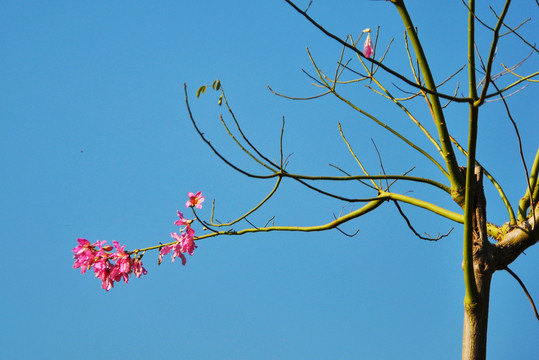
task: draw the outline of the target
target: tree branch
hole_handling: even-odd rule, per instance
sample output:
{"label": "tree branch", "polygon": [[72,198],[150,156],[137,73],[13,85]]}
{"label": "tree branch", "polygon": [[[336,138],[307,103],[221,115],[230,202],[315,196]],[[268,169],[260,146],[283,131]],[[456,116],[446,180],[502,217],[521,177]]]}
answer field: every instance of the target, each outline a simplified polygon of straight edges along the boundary
{"label": "tree branch", "polygon": [[434,95],[457,102],[462,103],[468,103],[472,101],[470,98],[455,98],[452,96],[434,91],[425,87],[420,86],[413,81],[405,77],[396,71],[391,69],[380,62],[370,58],[366,58],[364,54],[358,49],[354,46],[349,44],[335,35],[331,33],[313,19],[305,12],[298,8],[293,2],[289,0],[285,0],[288,4],[292,6],[295,10],[306,18],[310,22],[316,27],[329,37],[335,40],[351,50],[363,58],[376,65],[384,70],[390,74],[398,78],[409,85],[424,91],[429,94]]}
{"label": "tree branch", "polygon": [[509,8],[511,0],[506,0],[504,7],[496,25],[494,29],[494,33],[489,55],[487,59],[485,79],[485,84],[479,97],[474,103],[474,105],[478,106],[482,104],[486,98],[487,93],[490,81],[490,77],[495,54],[497,47],[497,43],[499,39],[499,32]]}
{"label": "tree branch", "polygon": [[516,280],[522,288],[526,296],[530,302],[536,318],[539,322],[539,314],[536,307],[534,302],[526,287],[520,278],[511,270],[507,267],[504,269]]}
{"label": "tree branch", "polygon": [[414,27],[413,23],[405,6],[403,0],[392,0],[391,2],[395,5],[400,15],[414,49],[418,61],[420,65],[427,89],[431,90],[429,97],[435,123],[438,130],[439,139],[443,150],[443,157],[446,163],[448,173],[451,186],[454,191],[454,198],[457,203],[462,203],[460,192],[464,185],[464,180],[458,168],[458,163],[449,137],[449,133],[440,101],[440,97],[438,93],[434,94],[431,92],[436,92],[436,86],[429,65]]}

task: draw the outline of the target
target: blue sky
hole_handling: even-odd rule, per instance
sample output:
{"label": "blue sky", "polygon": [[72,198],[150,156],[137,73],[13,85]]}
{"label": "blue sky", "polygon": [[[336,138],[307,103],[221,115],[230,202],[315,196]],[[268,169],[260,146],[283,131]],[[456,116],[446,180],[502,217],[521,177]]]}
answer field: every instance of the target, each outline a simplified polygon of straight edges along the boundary
{"label": "blue sky", "polygon": [[[274,183],[246,178],[223,164],[196,135],[186,111],[182,84],[187,83],[193,112],[204,132],[227,157],[244,168],[263,174],[263,169],[236,149],[220,124],[216,93],[208,92],[199,100],[194,96],[197,88],[219,78],[247,135],[270,158],[278,159],[281,120],[286,117],[284,153],[292,154],[288,170],[295,173],[339,175],[329,162],[357,175],[361,173],[339,135],[337,123],[341,123],[349,141],[372,174],[381,171],[371,138],[377,143],[387,173],[402,173],[414,167],[413,175],[444,180],[430,163],[333,97],[301,103],[272,96],[266,86],[290,95],[309,96],[319,93],[300,69],[315,74],[305,50],[308,46],[318,64],[332,74],[341,49],[282,1],[256,2],[117,1],[111,2],[5,1],[0,16],[0,89],[1,237],[4,253],[0,268],[2,282],[0,359],[128,357],[135,359],[166,358],[201,359],[452,359],[460,357],[464,291],[461,270],[462,226],[409,206],[402,206],[419,232],[444,233],[455,226],[450,236],[436,243],[416,239],[390,203],[342,228],[349,233],[359,229],[357,237],[347,238],[336,230],[319,233],[271,233],[203,240],[185,267],[166,259],[158,268],[156,253],[147,252],[143,261],[150,274],[105,292],[92,274],[74,270],[71,250],[78,238],[116,240],[132,249],[169,241],[177,209],[184,209],[187,192],[202,190],[208,199],[200,215],[209,219],[211,199],[216,199],[216,217],[223,222],[241,215],[269,192]],[[505,272],[496,273],[492,283],[488,359],[533,359],[539,352],[537,322],[519,285]],[[379,50],[395,37],[386,64],[410,75],[403,43],[403,27],[393,6],[383,1],[314,1],[308,13],[341,37],[381,26]],[[422,1],[407,1],[438,83],[466,63],[466,10],[459,1],[439,2],[422,9]],[[524,174],[512,128],[500,102],[489,103],[481,114],[478,158],[502,185],[514,205],[524,193]],[[314,194],[299,185],[286,181],[276,196],[250,221],[260,226],[273,216],[278,225],[318,225],[352,206]],[[508,100],[521,131],[524,153],[529,166],[537,150],[538,87],[530,86]],[[433,152],[401,111],[360,84],[342,89],[352,99]],[[511,266],[538,300],[537,248],[531,248]],[[508,35],[499,44],[495,71],[518,62],[531,51]],[[399,182],[394,189],[459,211],[444,195],[425,186]],[[447,122],[457,138],[464,142],[467,128],[466,108],[452,104],[447,109]],[[534,1],[513,3],[508,22],[514,26],[539,13]],[[506,212],[491,185],[486,185],[489,221],[500,224],[506,221]],[[326,184],[324,188],[356,197],[374,196],[370,190],[357,184]],[[423,102],[417,100],[408,104],[427,127],[433,128]],[[532,20],[519,30],[533,44],[539,29]],[[492,36],[479,26],[479,50],[487,52]],[[460,80],[461,91],[467,92],[464,72],[442,89],[451,94]],[[537,70],[535,53],[518,71],[523,75]],[[390,83],[402,84],[380,73],[380,78],[396,96],[404,96]],[[492,24],[493,14],[482,7],[479,13]]]}

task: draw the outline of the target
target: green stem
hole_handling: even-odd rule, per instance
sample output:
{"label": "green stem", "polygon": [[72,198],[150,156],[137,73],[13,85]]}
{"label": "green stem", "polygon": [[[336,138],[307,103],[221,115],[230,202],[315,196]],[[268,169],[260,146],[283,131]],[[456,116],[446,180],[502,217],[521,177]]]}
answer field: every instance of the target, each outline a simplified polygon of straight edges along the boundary
{"label": "green stem", "polygon": [[391,127],[365,111],[358,107],[335,91],[331,92],[339,99],[348,105],[355,110],[366,116],[396,136],[403,141],[408,145],[414,149],[418,151],[428,159],[435,165],[445,174],[446,172],[444,168],[428,153],[424,150],[409,140]]}
{"label": "green stem", "polygon": [[[493,63],[497,48],[497,44],[499,39],[499,32],[502,25],[505,17],[508,11],[511,0],[506,0],[505,5],[499,18],[494,30],[493,39],[490,49],[489,55],[487,61],[485,75],[485,83],[482,90],[480,97],[474,103],[474,105],[479,106],[483,103],[486,98],[489,85],[491,81],[490,77]],[[472,8],[471,11],[475,11]],[[472,98],[475,99],[476,97]]]}
{"label": "green stem", "polygon": [[[478,108],[474,104],[470,104],[469,115],[468,152],[467,160],[464,217],[463,256],[463,266],[465,286],[465,297],[464,302],[468,305],[479,302],[479,297],[473,266],[473,227],[474,199],[475,171],[475,163],[477,132]],[[469,96],[473,99],[477,99],[475,68],[475,54],[474,50],[475,38],[475,0],[470,0],[469,5],[468,48],[469,91]]]}
{"label": "green stem", "polygon": [[412,205],[423,208],[448,219],[452,220],[456,222],[463,223],[464,221],[463,215],[454,212],[433,204],[428,202],[411,197],[405,195],[394,193],[385,192],[381,192],[380,198],[386,198],[411,204]]}
{"label": "green stem", "polygon": [[406,175],[362,175],[340,176],[314,176],[295,174],[289,173],[287,172],[282,174],[283,177],[287,177],[305,180],[310,180],[317,181],[315,180],[328,181],[345,181],[360,180],[379,179],[398,180],[402,180],[429,184],[434,186],[450,194],[450,189],[449,187],[434,180],[426,178],[410,176]]}
{"label": "green stem", "polygon": [[291,231],[312,232],[328,230],[335,228],[344,223],[361,216],[375,209],[382,204],[386,200],[378,198],[378,199],[371,201],[361,208],[354,211],[346,215],[342,216],[331,222],[323,225],[311,226],[304,227],[300,226],[276,226],[256,228],[249,228],[236,231],[231,230],[225,231],[220,231],[195,237],[195,240],[199,240],[213,237],[221,235],[241,235],[249,233],[280,231]]}
{"label": "green stem", "polygon": [[518,216],[518,220],[522,221],[527,218],[526,214],[527,210],[530,206],[532,195],[537,183],[537,179],[539,174],[539,150],[538,148],[534,162],[532,166],[531,172],[529,180],[529,185],[524,196],[519,203]]}
{"label": "green stem", "polygon": [[274,195],[278,188],[282,180],[282,176],[279,176],[277,181],[274,187],[268,195],[260,202],[257,205],[240,217],[231,222],[218,224],[214,223],[214,218],[215,200],[212,206],[210,221],[210,224],[214,227],[221,227],[230,226],[244,219],[251,214],[257,210],[263,205]]}
{"label": "green stem", "polygon": [[[525,81],[534,81],[530,79],[539,76],[539,72],[536,72],[524,77],[523,77],[511,84],[505,87],[500,90],[485,96],[485,100],[499,95],[506,91],[507,91],[519,84]],[[512,73],[513,74],[517,76],[519,76],[518,74]]]}
{"label": "green stem", "polygon": [[[428,96],[432,105],[433,115],[438,132],[442,149],[443,149],[443,156],[446,163],[452,188],[455,192],[454,196],[459,204],[461,201],[458,191],[464,186],[464,180],[458,168],[458,164],[450,139],[449,134],[445,120],[442,106],[439,98],[440,97],[430,92]],[[418,61],[424,77],[426,88],[432,91],[436,91],[436,86],[425,55],[411,19],[405,6],[403,0],[391,0],[396,7],[400,15],[414,49]]]}

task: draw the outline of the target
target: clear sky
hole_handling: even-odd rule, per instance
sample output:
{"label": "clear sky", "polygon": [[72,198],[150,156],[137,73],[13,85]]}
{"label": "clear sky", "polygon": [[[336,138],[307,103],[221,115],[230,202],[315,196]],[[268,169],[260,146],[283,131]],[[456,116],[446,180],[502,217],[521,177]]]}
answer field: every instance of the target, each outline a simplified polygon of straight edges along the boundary
{"label": "clear sky", "polygon": [[[199,215],[209,219],[211,199],[216,199],[216,218],[225,221],[241,215],[271,191],[273,181],[248,179],[223,164],[198,137],[188,119],[182,85],[187,82],[193,111],[207,137],[234,163],[259,174],[265,171],[236,148],[219,122],[216,92],[208,92],[197,101],[196,88],[219,78],[247,135],[269,158],[278,159],[280,126],[285,115],[284,153],[291,156],[288,170],[295,173],[340,175],[329,163],[356,175],[361,173],[339,135],[338,122],[366,167],[375,174],[381,171],[371,138],[376,142],[386,172],[401,174],[415,166],[411,174],[443,180],[442,174],[431,164],[345,104],[329,97],[307,102],[291,101],[271,95],[266,86],[292,96],[310,96],[320,93],[300,69],[315,73],[305,50],[308,46],[316,62],[329,74],[333,74],[341,49],[282,1],[3,1],[0,13],[0,234],[3,248],[0,275],[2,281],[0,359],[84,359],[128,357],[132,359],[450,359],[460,358],[463,314],[462,226],[420,210],[402,206],[418,231],[434,234],[455,230],[437,243],[420,240],[410,231],[391,203],[343,227],[342,231],[360,233],[352,239],[335,230],[321,233],[276,233],[216,238],[198,242],[198,248],[185,267],[166,258],[158,268],[156,252],[147,252],[143,260],[149,274],[104,292],[95,276],[72,269],[72,252],[77,239],[118,241],[131,250],[169,241],[177,209],[184,209],[187,192],[202,190],[207,200]],[[495,274],[492,282],[488,359],[537,359],[539,330],[529,303],[516,281],[503,271]],[[340,36],[359,35],[364,28],[381,29],[377,57],[394,37],[386,63],[410,76],[403,38],[403,27],[392,4],[382,1],[314,1],[308,13]],[[466,64],[466,10],[460,1],[426,2],[407,1],[438,83]],[[512,127],[500,102],[492,102],[481,113],[478,159],[501,183],[514,206],[524,194],[525,177]],[[319,196],[294,183],[287,181],[265,208],[248,220],[261,227],[273,216],[276,225],[315,225],[329,222],[342,211],[350,211],[351,205]],[[374,94],[363,83],[341,89],[357,104],[435,153],[410,121],[393,104]],[[520,127],[526,160],[530,166],[537,149],[538,86],[530,86],[507,100]],[[532,0],[513,3],[507,22],[515,26],[529,17],[533,18],[518,31],[532,43],[537,42],[539,9]],[[539,302],[538,247],[530,249],[511,266]],[[495,73],[525,58],[532,50],[508,35],[499,43]],[[391,189],[458,210],[447,196],[426,186],[399,182]],[[467,119],[465,106],[452,104],[447,109],[447,122],[457,138],[465,142]],[[507,221],[506,211],[491,185],[486,185],[489,221],[501,224]],[[353,197],[372,197],[374,192],[358,183],[320,186]],[[407,103],[421,121],[433,129],[423,101]],[[459,93],[468,91],[464,71],[441,89],[452,94],[460,80]],[[395,96],[407,96],[391,84],[406,88],[402,83],[379,72],[380,78]],[[479,49],[485,57],[492,36],[479,26]],[[533,54],[517,72],[524,75],[537,70],[537,54]],[[494,17],[488,8],[480,8],[480,14],[492,25]],[[362,69],[351,53],[345,54],[353,69]],[[250,227],[243,221],[235,229]]]}

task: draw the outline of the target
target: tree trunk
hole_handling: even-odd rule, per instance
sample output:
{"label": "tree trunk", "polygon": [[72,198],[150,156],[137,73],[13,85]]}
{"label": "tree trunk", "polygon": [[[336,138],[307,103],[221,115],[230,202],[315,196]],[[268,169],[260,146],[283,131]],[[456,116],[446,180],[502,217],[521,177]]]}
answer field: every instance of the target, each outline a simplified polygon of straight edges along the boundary
{"label": "tree trunk", "polygon": [[486,202],[482,182],[482,168],[476,167],[475,172],[476,180],[474,192],[475,211],[473,215],[473,263],[475,279],[479,295],[479,301],[473,304],[465,305],[465,311],[463,331],[462,360],[486,360],[487,331],[488,321],[489,300],[490,286],[492,275],[495,270],[493,262],[493,245],[489,242],[486,227]]}

